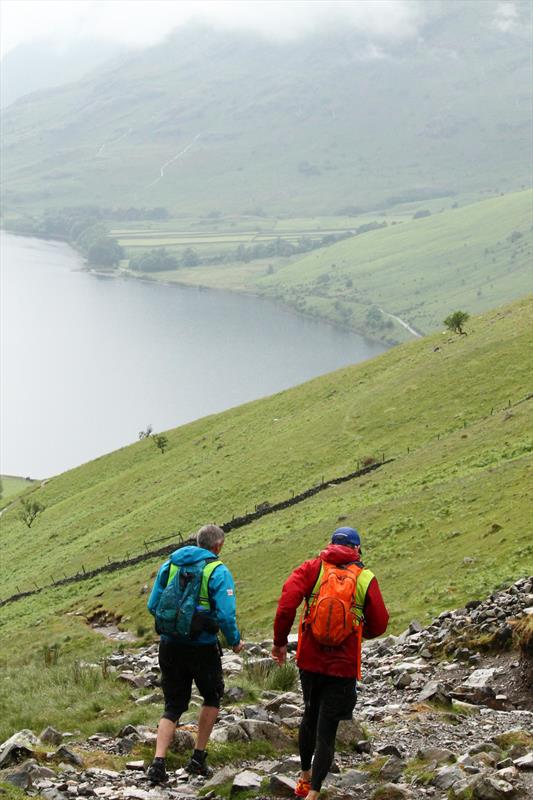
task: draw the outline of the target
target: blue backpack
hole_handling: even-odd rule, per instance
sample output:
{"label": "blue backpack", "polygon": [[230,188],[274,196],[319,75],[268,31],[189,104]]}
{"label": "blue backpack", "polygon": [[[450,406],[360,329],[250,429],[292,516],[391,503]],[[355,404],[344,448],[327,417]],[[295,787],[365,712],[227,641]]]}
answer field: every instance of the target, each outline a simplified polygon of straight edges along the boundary
{"label": "blue backpack", "polygon": [[185,642],[193,641],[204,629],[214,633],[218,628],[208,617],[210,609],[208,590],[209,579],[212,573],[222,562],[217,559],[205,559],[193,564],[178,566],[174,564],[170,565],[166,587],[162,593],[155,611],[155,626],[157,633],[171,636]]}

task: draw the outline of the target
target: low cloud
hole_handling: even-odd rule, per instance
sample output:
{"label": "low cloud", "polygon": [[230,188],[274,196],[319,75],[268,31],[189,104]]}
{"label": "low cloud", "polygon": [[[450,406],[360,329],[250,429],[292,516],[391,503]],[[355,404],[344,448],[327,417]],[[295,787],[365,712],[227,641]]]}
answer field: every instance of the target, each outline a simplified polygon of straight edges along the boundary
{"label": "low cloud", "polygon": [[513,2],[500,2],[496,7],[492,23],[494,27],[503,32],[509,32],[515,30],[519,25],[519,21],[518,12]]}
{"label": "low cloud", "polygon": [[147,46],[162,40],[175,28],[192,20],[203,21],[220,29],[252,31],[271,39],[288,41],[319,31],[342,27],[356,30],[378,44],[417,36],[431,5],[418,0],[90,0],[1,0],[2,54],[20,43],[40,39],[50,39],[59,44],[85,38],[102,38],[133,46]]}

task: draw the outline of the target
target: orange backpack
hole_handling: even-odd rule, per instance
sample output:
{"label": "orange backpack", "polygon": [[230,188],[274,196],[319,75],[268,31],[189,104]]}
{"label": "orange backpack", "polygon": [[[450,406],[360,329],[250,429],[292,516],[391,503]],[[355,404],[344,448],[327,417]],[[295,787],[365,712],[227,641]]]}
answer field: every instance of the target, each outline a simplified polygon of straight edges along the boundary
{"label": "orange backpack", "polygon": [[320,645],[335,647],[340,646],[350,634],[356,631],[359,639],[362,629],[356,611],[356,601],[357,579],[363,568],[356,564],[336,565],[326,562],[322,562],[320,572],[310,597],[307,603],[303,621],[305,627],[309,626],[314,637]]}

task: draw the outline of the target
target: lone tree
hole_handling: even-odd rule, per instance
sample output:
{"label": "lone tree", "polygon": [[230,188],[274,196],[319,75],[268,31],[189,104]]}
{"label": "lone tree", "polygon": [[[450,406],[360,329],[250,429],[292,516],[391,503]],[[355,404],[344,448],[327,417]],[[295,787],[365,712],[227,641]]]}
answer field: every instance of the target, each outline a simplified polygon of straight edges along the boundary
{"label": "lone tree", "polygon": [[463,327],[469,318],[469,314],[466,312],[458,310],[449,315],[444,321],[444,323],[449,330],[456,333],[463,335],[467,335],[463,328]]}
{"label": "lone tree", "polygon": [[162,455],[168,446],[168,438],[161,434],[154,434],[152,438],[156,447],[161,451]]}
{"label": "lone tree", "polygon": [[35,500],[25,499],[21,499],[21,505],[22,507],[18,515],[20,520],[29,528],[31,528],[31,526],[39,514],[43,512],[46,508],[41,503]]}

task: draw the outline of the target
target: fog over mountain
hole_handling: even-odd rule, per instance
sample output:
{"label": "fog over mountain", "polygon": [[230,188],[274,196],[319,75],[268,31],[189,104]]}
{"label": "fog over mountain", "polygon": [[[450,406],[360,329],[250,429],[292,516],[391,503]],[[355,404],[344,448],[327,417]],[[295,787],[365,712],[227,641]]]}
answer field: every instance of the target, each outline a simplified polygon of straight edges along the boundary
{"label": "fog over mountain", "polygon": [[181,27],[161,43],[108,64],[78,82],[22,99],[6,112],[4,126],[4,199],[8,210],[86,203],[168,207],[170,211],[201,213],[216,209],[239,213],[258,206],[270,213],[332,213],[344,206],[371,208],[411,199],[509,190],[527,184],[528,157],[530,51],[525,4],[514,4],[515,17],[497,18],[501,3],[461,3],[439,2],[439,15],[427,18],[417,36],[378,42],[350,27],[338,27],[289,41],[274,41],[247,31],[223,31],[193,23]]}

